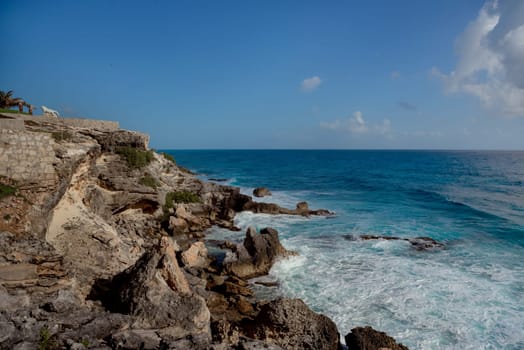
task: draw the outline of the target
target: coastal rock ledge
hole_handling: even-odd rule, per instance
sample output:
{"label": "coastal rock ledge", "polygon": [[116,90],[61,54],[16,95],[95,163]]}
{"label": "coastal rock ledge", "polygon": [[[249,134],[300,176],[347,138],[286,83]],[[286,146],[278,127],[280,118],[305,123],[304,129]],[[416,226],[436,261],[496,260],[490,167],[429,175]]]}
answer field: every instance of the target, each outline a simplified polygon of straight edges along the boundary
{"label": "coastal rock ledge", "polygon": [[[333,215],[325,209],[312,209],[303,201],[292,210],[272,203],[258,203],[235,187],[202,181],[186,169],[177,165],[171,156],[154,152],[148,148],[149,137],[141,133],[119,129],[118,123],[93,120],[0,114],[3,126],[0,130],[0,305],[0,349],[182,349],[211,350],[268,349],[341,349],[340,337],[335,325],[328,317],[315,313],[299,299],[258,300],[247,278],[265,275],[277,259],[289,257],[296,253],[284,249],[274,228],[248,229],[243,244],[223,242],[225,259],[219,259],[204,240],[207,230],[215,225],[237,231],[233,220],[236,214],[243,211],[281,215]],[[345,337],[352,349],[374,349],[378,347],[405,350],[390,341],[377,343],[372,339],[388,337],[366,329]]]}

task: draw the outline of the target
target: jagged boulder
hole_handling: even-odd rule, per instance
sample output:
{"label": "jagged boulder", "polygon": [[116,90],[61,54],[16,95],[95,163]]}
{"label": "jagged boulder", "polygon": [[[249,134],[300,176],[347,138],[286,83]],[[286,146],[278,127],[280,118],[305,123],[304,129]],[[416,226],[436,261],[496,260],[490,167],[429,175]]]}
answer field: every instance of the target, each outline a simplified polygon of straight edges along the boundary
{"label": "jagged boulder", "polygon": [[280,257],[284,257],[296,254],[285,249],[280,242],[277,230],[270,228],[264,228],[258,234],[255,228],[249,227],[246,232],[246,236],[243,243],[236,246],[236,251],[232,254],[228,256],[224,262],[225,271],[238,277],[246,279],[258,276],[266,275],[275,261]]}
{"label": "jagged boulder", "polygon": [[253,194],[256,198],[257,197],[271,196],[272,194],[268,188],[264,187],[258,187],[253,190]]}
{"label": "jagged boulder", "polygon": [[345,337],[346,344],[349,350],[381,350],[385,349],[394,350],[410,350],[402,344],[397,343],[394,339],[383,332],[377,331],[368,326],[366,327],[357,327],[352,329]]}
{"label": "jagged boulder", "polygon": [[275,344],[285,349],[311,349],[338,350],[340,345],[339,340],[339,334],[335,324],[328,317],[314,312],[300,299],[290,299],[280,298],[272,301],[262,306],[260,311],[256,318],[245,326],[245,332],[248,337]]}
{"label": "jagged boulder", "polygon": [[203,242],[195,242],[185,251],[181,253],[181,259],[185,266],[197,268],[203,268],[208,267],[211,261],[208,256],[208,250]]}
{"label": "jagged boulder", "polygon": [[193,293],[185,276],[178,265],[175,253],[175,246],[169,237],[163,237],[159,246],[146,253],[138,260],[136,264],[115,277],[111,282],[108,292],[101,298],[106,307],[113,312],[118,312],[131,315],[135,320],[132,328],[147,329],[156,329],[158,335],[165,339],[178,339],[191,335],[199,334],[210,337],[210,313],[203,298]]}

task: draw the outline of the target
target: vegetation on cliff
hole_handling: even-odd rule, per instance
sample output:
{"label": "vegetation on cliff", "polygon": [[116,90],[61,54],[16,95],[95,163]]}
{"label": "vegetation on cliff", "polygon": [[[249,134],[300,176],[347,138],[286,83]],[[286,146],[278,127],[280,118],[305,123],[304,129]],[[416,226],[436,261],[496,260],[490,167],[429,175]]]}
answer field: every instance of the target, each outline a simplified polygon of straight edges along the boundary
{"label": "vegetation on cliff", "polygon": [[18,188],[14,187],[0,183],[0,199],[1,199],[8,196],[13,195],[16,193],[17,189]]}
{"label": "vegetation on cliff", "polygon": [[126,159],[127,163],[131,168],[135,168],[137,169],[142,168],[149,164],[154,158],[153,151],[149,150],[143,150],[128,146],[122,146],[117,148],[116,149],[116,153],[121,155],[122,157]]}

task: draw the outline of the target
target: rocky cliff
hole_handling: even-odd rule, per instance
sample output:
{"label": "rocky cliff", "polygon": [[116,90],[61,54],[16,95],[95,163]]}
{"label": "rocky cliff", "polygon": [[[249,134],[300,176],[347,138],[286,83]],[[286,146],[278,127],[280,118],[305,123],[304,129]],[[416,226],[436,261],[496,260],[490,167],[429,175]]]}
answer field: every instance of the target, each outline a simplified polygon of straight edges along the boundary
{"label": "rocky cliff", "polygon": [[[222,263],[210,256],[202,239],[206,230],[214,224],[234,230],[233,217],[242,210],[289,215],[330,215],[327,210],[310,210],[304,202],[295,209],[282,208],[275,204],[257,203],[236,188],[201,181],[167,156],[148,150],[148,135],[119,129],[114,122],[104,122],[31,117],[21,118],[4,115],[0,134],[0,348],[15,349],[338,349],[340,336],[333,322],[327,317],[314,313],[300,300],[282,299],[271,301],[256,300],[246,279],[266,274],[275,260],[292,254],[281,245],[276,231],[270,228],[257,232],[250,228],[242,245],[221,242],[229,257]],[[358,345],[355,349],[375,349]],[[355,341],[351,344],[369,344]]]}

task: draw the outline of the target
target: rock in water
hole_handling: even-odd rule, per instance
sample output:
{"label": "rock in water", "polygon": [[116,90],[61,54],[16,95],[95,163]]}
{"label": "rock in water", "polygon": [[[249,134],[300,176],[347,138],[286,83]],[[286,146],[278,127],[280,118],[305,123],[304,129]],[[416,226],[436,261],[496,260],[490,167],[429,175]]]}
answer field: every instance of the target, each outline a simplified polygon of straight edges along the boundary
{"label": "rock in water", "polygon": [[368,327],[359,327],[352,329],[350,333],[345,336],[345,339],[348,350],[381,350],[385,349],[394,350],[410,350],[402,344],[397,343],[394,339],[383,332],[376,331],[372,327],[366,326]]}
{"label": "rock in water", "polygon": [[253,190],[253,194],[255,197],[259,197],[270,196],[273,194],[265,187],[258,187]]}
{"label": "rock in water", "polygon": [[414,249],[421,251],[430,250],[440,248],[444,248],[444,244],[441,243],[429,237],[417,237],[415,238],[408,239],[408,240]]}
{"label": "rock in water", "polygon": [[339,334],[335,324],[328,317],[316,313],[309,309],[305,303],[299,299],[289,299],[281,298],[270,302],[262,306],[261,310],[253,322],[247,325],[246,333],[249,337],[273,343],[285,349],[313,349],[338,350],[340,345],[339,340]]}
{"label": "rock in water", "polygon": [[268,274],[271,267],[278,257],[285,257],[291,255],[295,255],[296,253],[288,251],[281,245],[278,237],[278,233],[275,229],[269,228],[262,229],[259,234],[253,227],[249,227],[246,233],[246,236],[242,245],[237,245],[235,255],[225,260],[225,270],[229,273],[241,278],[251,278]]}

